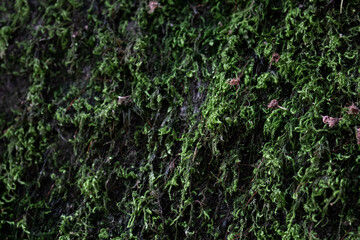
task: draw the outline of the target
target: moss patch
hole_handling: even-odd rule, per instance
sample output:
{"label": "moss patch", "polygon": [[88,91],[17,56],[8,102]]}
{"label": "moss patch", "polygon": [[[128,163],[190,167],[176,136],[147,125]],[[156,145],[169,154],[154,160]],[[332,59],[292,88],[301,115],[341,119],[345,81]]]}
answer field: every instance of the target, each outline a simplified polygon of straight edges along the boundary
{"label": "moss patch", "polygon": [[0,166],[0,233],[8,239],[287,239],[356,239],[360,237],[358,196],[360,192],[359,115],[348,108],[352,105],[360,107],[359,32],[358,1],[276,1],[271,0],[237,1],[149,1],[103,0],[81,1],[75,0],[45,1],[17,0],[0,2],[0,152],[3,157]]}

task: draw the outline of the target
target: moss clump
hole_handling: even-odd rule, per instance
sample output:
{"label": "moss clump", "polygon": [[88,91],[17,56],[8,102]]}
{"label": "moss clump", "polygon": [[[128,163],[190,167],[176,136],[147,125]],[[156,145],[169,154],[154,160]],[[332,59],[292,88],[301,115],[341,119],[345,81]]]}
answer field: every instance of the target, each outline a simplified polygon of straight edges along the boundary
{"label": "moss clump", "polygon": [[[268,0],[246,1],[145,1],[105,0],[83,1],[37,1],[18,0],[0,2],[0,131],[0,152],[3,157],[0,166],[0,233],[7,239],[306,239],[360,239],[359,213],[359,115],[349,111],[360,106],[359,41],[357,1],[278,1]],[[333,125],[331,119],[338,119]]]}

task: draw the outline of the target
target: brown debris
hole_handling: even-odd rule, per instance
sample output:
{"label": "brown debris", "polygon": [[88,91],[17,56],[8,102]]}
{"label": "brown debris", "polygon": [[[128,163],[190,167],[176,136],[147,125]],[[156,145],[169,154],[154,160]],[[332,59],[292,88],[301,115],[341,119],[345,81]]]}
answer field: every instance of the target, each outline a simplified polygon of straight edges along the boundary
{"label": "brown debris", "polygon": [[346,108],[348,108],[349,109],[347,113],[350,114],[359,114],[360,111],[358,107],[353,103],[352,104],[352,105]]}
{"label": "brown debris", "polygon": [[160,6],[160,4],[156,1],[150,1],[148,5],[149,9],[148,13],[151,14],[155,11],[155,9],[159,8]]}
{"label": "brown debris", "polygon": [[270,69],[274,61],[276,64],[280,59],[280,54],[275,52],[275,54],[274,52],[270,61],[269,69]]}
{"label": "brown debris", "polygon": [[237,76],[237,77],[230,80],[227,80],[227,84],[234,86],[237,86],[237,90],[239,88],[240,80],[240,79],[243,75],[243,72],[241,72],[240,76]]}
{"label": "brown debris", "polygon": [[328,116],[322,116],[322,119],[323,123],[329,125],[330,128],[334,127],[335,125],[339,123],[339,121],[343,118],[335,118]]}
{"label": "brown debris", "polygon": [[280,60],[280,56],[279,53],[275,53],[277,52],[273,53],[272,57],[271,62],[275,62],[276,63]]}
{"label": "brown debris", "polygon": [[228,84],[231,85],[239,85],[240,79],[238,78],[234,78],[232,79],[227,81]]}

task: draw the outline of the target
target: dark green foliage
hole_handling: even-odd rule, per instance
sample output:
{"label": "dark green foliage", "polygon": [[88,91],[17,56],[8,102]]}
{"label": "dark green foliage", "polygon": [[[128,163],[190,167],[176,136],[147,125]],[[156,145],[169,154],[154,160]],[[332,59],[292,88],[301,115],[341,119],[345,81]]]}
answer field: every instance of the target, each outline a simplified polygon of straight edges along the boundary
{"label": "dark green foliage", "polygon": [[[69,0],[47,1],[17,0],[0,2],[0,152],[3,157],[0,166],[0,235],[10,239],[359,239],[360,194],[360,160],[356,134],[360,119],[357,114],[348,114],[350,104],[360,105],[359,36],[359,22],[358,1],[290,1],[261,0],[247,1],[192,1],[164,0],[151,14],[148,1],[104,0]],[[341,119],[333,128],[323,123],[323,115]],[[268,108],[268,103],[275,98],[281,107]]]}

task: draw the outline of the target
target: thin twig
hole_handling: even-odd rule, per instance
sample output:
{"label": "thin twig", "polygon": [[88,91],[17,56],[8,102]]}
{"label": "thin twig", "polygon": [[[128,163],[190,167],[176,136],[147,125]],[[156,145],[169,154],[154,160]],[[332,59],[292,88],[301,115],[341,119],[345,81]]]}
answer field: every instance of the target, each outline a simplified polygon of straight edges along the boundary
{"label": "thin twig", "polygon": [[248,201],[245,207],[246,208],[250,202],[258,192],[256,191],[251,197]]}
{"label": "thin twig", "polygon": [[343,0],[341,0],[340,9],[340,14],[342,14]]}

